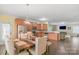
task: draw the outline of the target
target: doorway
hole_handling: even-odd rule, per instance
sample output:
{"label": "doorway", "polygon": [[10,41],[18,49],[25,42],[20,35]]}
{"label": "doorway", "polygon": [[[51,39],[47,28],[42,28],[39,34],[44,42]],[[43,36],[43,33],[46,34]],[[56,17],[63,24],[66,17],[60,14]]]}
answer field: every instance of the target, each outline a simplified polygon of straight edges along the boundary
{"label": "doorway", "polygon": [[10,24],[2,24],[2,28],[3,32],[2,37],[3,41],[4,41],[10,38],[11,28]]}

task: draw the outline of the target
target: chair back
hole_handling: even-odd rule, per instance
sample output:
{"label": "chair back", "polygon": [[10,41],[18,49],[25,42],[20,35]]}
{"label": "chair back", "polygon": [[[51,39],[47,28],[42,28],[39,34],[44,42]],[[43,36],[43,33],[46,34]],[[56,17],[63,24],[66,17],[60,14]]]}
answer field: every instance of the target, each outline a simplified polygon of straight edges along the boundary
{"label": "chair back", "polygon": [[44,53],[46,51],[46,47],[47,39],[46,37],[37,37],[36,40],[36,45],[35,43],[36,48],[35,46],[36,54],[36,55],[40,55]]}
{"label": "chair back", "polygon": [[14,55],[15,53],[14,44],[12,40],[10,38],[9,40],[5,40],[5,48],[8,54],[10,55]]}

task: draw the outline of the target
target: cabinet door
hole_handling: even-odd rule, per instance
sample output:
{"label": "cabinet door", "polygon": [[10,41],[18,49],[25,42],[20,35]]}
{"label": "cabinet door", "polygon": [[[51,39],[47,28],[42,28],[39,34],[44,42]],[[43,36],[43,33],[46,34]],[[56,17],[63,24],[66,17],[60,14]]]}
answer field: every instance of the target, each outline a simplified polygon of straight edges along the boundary
{"label": "cabinet door", "polygon": [[36,32],[37,37],[44,37],[44,32],[43,31],[40,31]]}
{"label": "cabinet door", "polygon": [[32,30],[32,24],[29,24],[25,27],[27,27],[27,30]]}
{"label": "cabinet door", "polygon": [[24,25],[24,20],[19,18],[16,18],[15,21],[16,24],[19,25]]}
{"label": "cabinet door", "polygon": [[43,30],[46,31],[47,31],[47,24],[43,24]]}
{"label": "cabinet door", "polygon": [[32,29],[35,30],[37,29],[37,23],[32,23]]}
{"label": "cabinet door", "polygon": [[44,29],[44,24],[37,24],[37,30],[43,31]]}
{"label": "cabinet door", "polygon": [[41,30],[41,24],[37,24],[37,30]]}
{"label": "cabinet door", "polygon": [[59,34],[58,33],[54,33],[50,32],[52,33],[48,33],[48,40],[59,40]]}

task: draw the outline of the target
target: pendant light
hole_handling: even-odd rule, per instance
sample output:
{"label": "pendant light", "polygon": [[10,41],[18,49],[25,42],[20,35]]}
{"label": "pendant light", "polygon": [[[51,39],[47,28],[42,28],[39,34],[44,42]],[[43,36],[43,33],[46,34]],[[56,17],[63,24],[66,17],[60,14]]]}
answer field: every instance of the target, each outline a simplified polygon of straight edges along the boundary
{"label": "pendant light", "polygon": [[28,21],[29,19],[29,4],[26,4],[27,10],[26,14],[27,12],[26,20],[23,22],[26,24],[32,24]]}

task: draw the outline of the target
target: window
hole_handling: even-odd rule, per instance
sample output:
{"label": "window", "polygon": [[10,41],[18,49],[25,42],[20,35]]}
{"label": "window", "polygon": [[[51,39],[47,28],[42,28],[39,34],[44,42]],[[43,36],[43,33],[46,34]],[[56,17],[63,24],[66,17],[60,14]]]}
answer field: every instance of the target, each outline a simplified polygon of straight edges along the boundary
{"label": "window", "polygon": [[79,33],[79,25],[76,25],[72,27],[73,31],[73,33]]}
{"label": "window", "polygon": [[10,29],[10,24],[2,24],[2,28],[3,32],[2,37],[3,40],[8,39],[10,38],[11,28]]}

